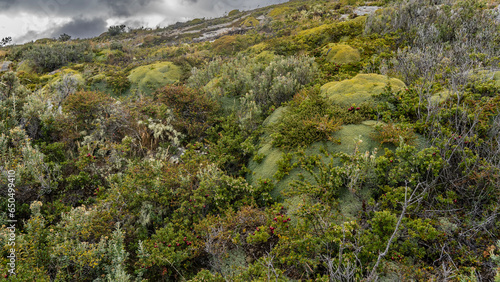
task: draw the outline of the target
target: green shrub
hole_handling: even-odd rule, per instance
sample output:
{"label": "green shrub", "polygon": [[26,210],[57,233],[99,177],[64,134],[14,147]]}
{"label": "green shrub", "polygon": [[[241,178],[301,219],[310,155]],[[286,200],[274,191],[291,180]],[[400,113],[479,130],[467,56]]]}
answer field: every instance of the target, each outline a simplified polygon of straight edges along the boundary
{"label": "green shrub", "polygon": [[38,71],[43,72],[49,72],[68,64],[69,63],[74,63],[89,62],[92,58],[91,48],[89,43],[56,43],[49,45],[32,45],[30,48],[23,52],[23,58],[30,60]]}
{"label": "green shrub", "polygon": [[173,114],[173,126],[181,133],[185,136],[187,142],[194,141],[201,141],[201,138],[205,135],[205,131],[213,124],[216,113],[218,109],[216,104],[203,92],[183,86],[165,86],[154,93],[153,103],[160,103],[159,112],[165,107],[172,110]]}

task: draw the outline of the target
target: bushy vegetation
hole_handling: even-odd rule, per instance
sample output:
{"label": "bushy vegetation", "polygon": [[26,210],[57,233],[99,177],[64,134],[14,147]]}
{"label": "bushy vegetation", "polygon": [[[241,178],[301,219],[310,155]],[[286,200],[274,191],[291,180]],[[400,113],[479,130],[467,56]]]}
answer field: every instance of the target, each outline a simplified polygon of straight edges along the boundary
{"label": "bushy vegetation", "polygon": [[[384,1],[373,15],[356,16],[359,1],[292,1],[248,12],[235,10],[220,19],[197,19],[165,28],[125,30],[125,26],[111,26],[106,35],[87,40],[45,39],[24,45],[0,47],[0,57],[13,62],[0,77],[0,275],[8,274],[9,231],[9,188],[14,189],[16,202],[16,273],[14,281],[448,281],[500,281],[500,211],[500,119],[499,24],[494,2],[467,1]],[[212,37],[206,31],[219,24],[234,27],[232,31]],[[15,180],[8,180],[9,170],[15,171]]]}

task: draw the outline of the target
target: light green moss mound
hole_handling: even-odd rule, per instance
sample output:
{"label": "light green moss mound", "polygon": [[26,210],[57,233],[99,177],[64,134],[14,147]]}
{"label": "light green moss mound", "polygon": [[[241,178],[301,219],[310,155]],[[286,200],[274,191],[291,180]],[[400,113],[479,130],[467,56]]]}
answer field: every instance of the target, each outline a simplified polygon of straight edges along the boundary
{"label": "light green moss mound", "polygon": [[338,64],[344,64],[355,63],[360,61],[360,55],[359,51],[355,49],[348,45],[342,44],[328,44],[324,49],[324,54],[326,57],[326,61]]}
{"label": "light green moss mound", "polygon": [[131,83],[131,91],[138,91],[146,94],[150,94],[160,87],[177,82],[180,79],[182,72],[180,68],[171,62],[160,62],[154,64],[138,67],[132,70],[128,78]]}
{"label": "light green moss mound", "polygon": [[244,27],[257,27],[260,23],[257,19],[251,16],[249,16],[242,22],[241,26]]}
{"label": "light green moss mound", "polygon": [[[333,133],[332,137],[340,142],[323,141],[312,143],[305,151],[306,155],[320,155],[322,146],[331,153],[337,153],[342,152],[350,154],[354,152],[356,139],[364,141],[359,146],[359,151],[372,151],[375,147],[380,148],[380,144],[371,138],[375,133],[376,122],[368,122],[365,124],[343,126],[343,128]],[[274,175],[278,170],[278,162],[282,158],[283,150],[272,146],[272,141],[270,137],[270,132],[266,132],[261,142],[258,154],[265,156],[263,160],[259,163],[252,160],[249,162],[248,167],[251,171],[247,177],[248,181],[255,185],[259,179],[274,179]],[[314,181],[312,177],[306,172],[299,168],[295,168],[277,184],[275,188],[271,193],[273,197],[277,198],[281,193],[285,189],[295,180],[299,180],[300,173],[309,181]],[[269,128],[278,121],[285,111],[287,107],[280,107],[264,121],[263,125]]]}
{"label": "light green moss mound", "polygon": [[85,81],[81,73],[75,70],[68,68],[66,69],[59,70],[56,72],[57,73],[44,75],[40,77],[40,81],[44,84],[46,85],[42,88],[47,89],[52,86],[61,81],[64,76],[68,74],[72,76],[77,80],[78,84],[82,85],[86,82]]}
{"label": "light green moss mound", "polygon": [[337,82],[331,82],[326,84],[321,87],[321,91],[332,101],[339,104],[348,105],[356,104],[357,105],[372,100],[372,95],[381,94],[389,82],[391,86],[395,91],[405,88],[406,86],[401,80],[393,78],[388,78],[387,76],[375,74],[357,74],[354,78]]}

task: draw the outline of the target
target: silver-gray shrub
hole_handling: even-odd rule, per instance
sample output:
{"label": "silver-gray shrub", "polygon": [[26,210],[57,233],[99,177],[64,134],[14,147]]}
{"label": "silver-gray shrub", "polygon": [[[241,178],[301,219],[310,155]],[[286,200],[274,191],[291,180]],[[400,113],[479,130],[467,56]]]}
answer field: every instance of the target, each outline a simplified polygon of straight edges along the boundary
{"label": "silver-gray shrub", "polygon": [[290,100],[297,91],[302,87],[312,82],[315,78],[318,72],[318,68],[312,57],[298,56],[287,57],[277,56],[268,63],[262,61],[257,58],[248,58],[241,55],[233,59],[225,60],[219,58],[209,63],[202,69],[193,69],[192,75],[188,81],[189,86],[200,89],[202,88],[214,97],[220,96],[231,97],[241,97],[252,90],[257,105],[265,109],[272,105],[278,106],[282,103]]}

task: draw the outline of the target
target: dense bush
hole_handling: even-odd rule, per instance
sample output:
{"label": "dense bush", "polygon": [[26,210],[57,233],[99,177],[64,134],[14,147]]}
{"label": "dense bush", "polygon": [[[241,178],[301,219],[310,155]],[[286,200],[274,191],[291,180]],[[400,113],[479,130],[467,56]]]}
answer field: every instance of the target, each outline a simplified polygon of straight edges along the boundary
{"label": "dense bush", "polygon": [[69,63],[77,63],[88,62],[92,59],[93,55],[91,51],[89,43],[56,43],[51,45],[39,45],[37,44],[33,45],[28,49],[23,52],[22,57],[32,62],[39,72],[49,72],[68,64]]}
{"label": "dense bush", "polygon": [[200,141],[207,129],[211,127],[214,121],[215,115],[217,111],[217,106],[215,102],[211,101],[209,97],[204,93],[197,90],[181,86],[167,86],[156,91],[154,94],[153,103],[161,103],[160,107],[158,108],[159,114],[167,109],[171,109],[173,113],[173,126],[185,136],[185,141]]}
{"label": "dense bush", "polygon": [[276,57],[266,66],[265,61],[258,57],[250,58],[240,56],[235,59],[226,61],[220,59],[210,62],[203,70],[193,69],[193,73],[188,82],[192,87],[204,87],[208,93],[215,97],[219,96],[240,97],[247,93],[252,90],[256,104],[265,110],[272,105],[277,106],[291,99],[297,92],[302,87],[310,83],[314,80],[317,67],[312,58],[304,57]]}

